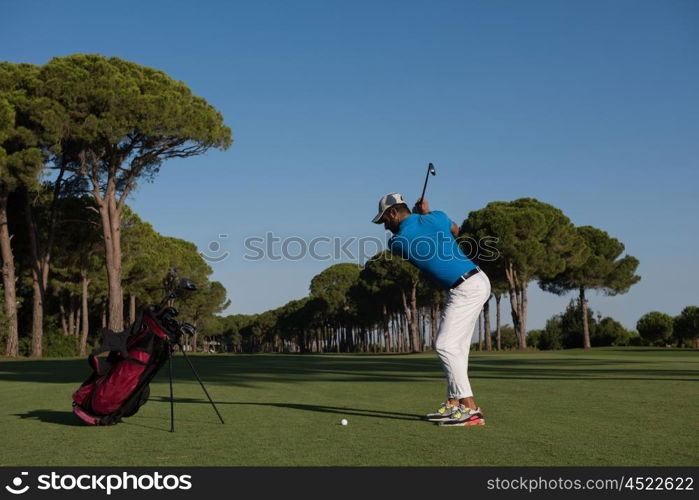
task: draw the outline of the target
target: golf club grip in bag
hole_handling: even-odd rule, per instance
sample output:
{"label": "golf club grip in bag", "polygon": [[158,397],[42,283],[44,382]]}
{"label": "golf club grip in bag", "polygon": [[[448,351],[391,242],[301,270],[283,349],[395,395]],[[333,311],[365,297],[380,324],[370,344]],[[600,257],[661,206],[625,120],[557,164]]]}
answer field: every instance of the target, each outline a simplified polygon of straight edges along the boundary
{"label": "golf club grip in bag", "polygon": [[[102,361],[92,353],[87,359],[93,369],[93,373],[72,396],[74,413],[83,421],[92,425],[112,425],[120,422],[122,418],[134,415],[147,400],[149,393],[149,384],[170,355],[169,339],[165,330],[152,312],[144,312],[134,325],[129,336],[107,332],[103,338],[103,345],[108,345],[111,349],[106,361]],[[112,335],[107,342],[107,335]]]}

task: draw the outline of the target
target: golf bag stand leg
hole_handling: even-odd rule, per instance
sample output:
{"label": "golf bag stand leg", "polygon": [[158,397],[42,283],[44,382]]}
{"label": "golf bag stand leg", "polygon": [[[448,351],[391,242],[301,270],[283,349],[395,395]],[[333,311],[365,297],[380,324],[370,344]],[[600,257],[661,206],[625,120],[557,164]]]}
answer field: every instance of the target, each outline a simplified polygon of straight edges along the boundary
{"label": "golf bag stand leg", "polygon": [[171,427],[170,432],[175,432],[174,423],[174,408],[173,385],[173,372],[172,363],[173,349],[172,345],[168,345],[169,353],[169,361],[168,359],[169,367],[169,375],[170,397],[171,423]]}
{"label": "golf bag stand leg", "polygon": [[209,401],[216,413],[221,423],[223,424],[225,423],[215,404],[209,394],[205,386],[187,355],[182,345],[178,344],[179,348],[188,364],[198,381],[207,397]]}

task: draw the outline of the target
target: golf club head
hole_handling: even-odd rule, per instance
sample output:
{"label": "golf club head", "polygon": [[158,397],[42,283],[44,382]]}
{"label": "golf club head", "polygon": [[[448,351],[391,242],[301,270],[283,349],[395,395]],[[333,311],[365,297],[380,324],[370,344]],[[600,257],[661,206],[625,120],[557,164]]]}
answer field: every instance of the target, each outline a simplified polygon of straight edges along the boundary
{"label": "golf club head", "polygon": [[172,316],[176,316],[179,314],[179,310],[175,307],[174,306],[170,306],[162,313],[164,314],[168,314]]}
{"label": "golf club head", "polygon": [[196,327],[190,323],[184,322],[181,325],[181,329],[182,333],[183,333],[190,336],[195,334],[196,332]]}
{"label": "golf club head", "polygon": [[178,288],[192,291],[197,290],[197,286],[196,285],[193,281],[186,279],[181,279],[179,283],[179,284]]}
{"label": "golf club head", "polygon": [[425,177],[425,181],[423,187],[422,193],[419,199],[417,200],[422,201],[424,198],[425,192],[429,178],[430,174],[434,176],[436,175],[436,171],[433,164],[429,162],[428,167],[428,172]]}

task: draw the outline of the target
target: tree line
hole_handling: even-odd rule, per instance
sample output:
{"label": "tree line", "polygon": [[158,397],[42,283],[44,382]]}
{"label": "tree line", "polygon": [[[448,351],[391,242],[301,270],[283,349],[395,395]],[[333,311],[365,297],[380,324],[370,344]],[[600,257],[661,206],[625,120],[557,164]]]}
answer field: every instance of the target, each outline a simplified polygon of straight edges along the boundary
{"label": "tree line", "polygon": [[[635,331],[628,330],[611,317],[602,317],[599,313],[595,316],[592,309],[587,308],[587,318],[592,346],[669,346],[699,348],[699,306],[687,306],[675,317],[656,311],[644,314],[637,322]],[[542,350],[560,349],[581,347],[583,327],[580,305],[578,301],[571,301],[564,312],[550,318],[543,329],[529,331],[527,337],[527,345]]]}
{"label": "tree line", "polygon": [[[149,267],[136,254],[149,252],[134,232],[144,227],[128,209],[126,200],[140,182],[153,180],[166,160],[201,155],[211,148],[225,149],[232,143],[231,134],[220,113],[185,85],[160,71],[116,58],[79,54],[54,58],[43,66],[0,62],[0,252],[3,264],[3,311],[5,356],[17,356],[20,352],[41,357],[46,343],[43,330],[55,320],[66,335],[80,336],[79,351],[84,353],[91,315],[100,317],[102,325],[120,332],[133,317],[138,296],[146,301],[153,284],[151,276],[164,274],[167,269]],[[203,261],[193,264],[195,249],[190,243],[164,238],[156,248],[164,260],[157,264],[192,266],[203,279],[210,273]],[[214,283],[206,283],[205,288],[219,289]]]}
{"label": "tree line", "polygon": [[[53,59],[43,66],[0,62],[0,254],[3,266],[0,327],[5,356],[84,353],[102,327],[120,331],[135,321],[138,308],[160,299],[164,274],[173,266],[200,285],[201,291],[182,299],[182,317],[200,326],[201,337],[190,339],[192,347],[241,352],[419,352],[433,345],[446,295],[411,264],[382,251],[363,265],[344,263],[327,268],[312,279],[308,296],[262,314],[217,316],[228,304],[222,284],[208,279],[212,271],[191,243],[161,235],[129,209],[127,198],[143,182],[152,182],[168,159],[200,155],[212,148],[226,149],[233,141],[220,113],[182,83],[159,71],[116,58],[80,54]],[[493,202],[468,214],[461,223],[459,240],[464,250],[488,273],[493,292],[479,324],[480,349],[569,346],[573,340],[556,335],[555,320],[542,332],[527,332],[528,286],[532,281],[553,294],[577,293],[576,309],[561,316],[578,318],[580,346],[587,348],[625,336],[607,318],[593,318],[586,294],[593,289],[609,295],[622,294],[641,279],[636,273],[638,260],[624,253],[624,245],[601,229],[589,226],[575,227],[560,209],[529,197],[507,202]],[[660,343],[678,339],[696,344],[696,313],[690,307],[674,320],[658,313],[639,320],[638,333],[648,342]],[[512,328],[503,324],[501,307],[507,302]],[[477,243],[497,237],[496,252]],[[491,325],[490,307],[495,308],[495,325]]]}
{"label": "tree line", "polygon": [[[629,345],[635,337],[612,318],[594,318],[588,304],[587,292],[594,290],[610,295],[622,294],[641,279],[636,273],[639,262],[634,256],[624,255],[624,245],[603,230],[589,226],[575,227],[560,209],[530,197],[509,202],[493,202],[481,209],[470,212],[460,226],[459,241],[466,254],[472,257],[491,279],[492,292],[479,321],[477,347],[485,350],[534,347],[545,348],[580,347],[588,349],[595,345]],[[420,352],[433,346],[446,296],[431,280],[408,262],[383,251],[374,256],[364,265],[341,263],[329,267],[311,279],[309,296],[259,314],[220,317],[214,331],[223,350],[235,352]],[[562,326],[570,338],[562,339],[552,333],[554,322],[549,322],[547,333],[527,332],[528,285],[535,280],[543,290],[557,294],[576,292],[577,300],[563,316],[575,318]],[[513,327],[503,324],[503,298],[508,304]],[[497,237],[497,244],[482,245],[478,242],[491,241]],[[491,324],[491,307],[495,308],[495,325]]]}

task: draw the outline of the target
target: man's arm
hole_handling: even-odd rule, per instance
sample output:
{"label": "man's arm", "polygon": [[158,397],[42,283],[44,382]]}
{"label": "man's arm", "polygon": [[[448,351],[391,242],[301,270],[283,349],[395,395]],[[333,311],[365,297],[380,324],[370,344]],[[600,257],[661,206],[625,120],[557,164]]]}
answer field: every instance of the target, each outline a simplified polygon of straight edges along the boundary
{"label": "man's arm", "polygon": [[[425,215],[430,213],[429,205],[425,199],[420,199],[422,200],[418,200],[413,208],[412,212],[416,214]],[[452,222],[450,227],[450,231],[455,238],[457,238],[459,233],[459,229],[456,223]]]}
{"label": "man's arm", "polygon": [[424,198],[422,199],[417,201],[413,208],[412,212],[415,214],[425,215],[430,213],[430,210],[427,202]]}
{"label": "man's arm", "polygon": [[[422,200],[418,200],[413,208],[413,214],[426,215],[430,212],[430,207],[427,203],[427,200],[423,198]],[[459,235],[459,226],[456,225],[456,222],[452,222],[449,230],[456,239]]]}

